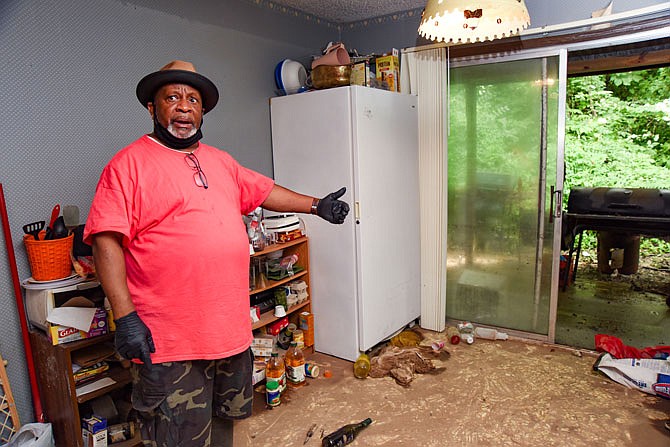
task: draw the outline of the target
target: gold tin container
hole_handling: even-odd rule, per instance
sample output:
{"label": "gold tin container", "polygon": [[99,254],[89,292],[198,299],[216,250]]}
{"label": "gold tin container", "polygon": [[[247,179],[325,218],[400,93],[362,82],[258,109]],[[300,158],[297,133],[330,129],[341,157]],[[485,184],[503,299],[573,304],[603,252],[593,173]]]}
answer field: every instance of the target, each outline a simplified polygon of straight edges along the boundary
{"label": "gold tin container", "polygon": [[317,89],[323,89],[342,86],[350,85],[351,65],[319,65],[312,70],[311,77],[313,87]]}

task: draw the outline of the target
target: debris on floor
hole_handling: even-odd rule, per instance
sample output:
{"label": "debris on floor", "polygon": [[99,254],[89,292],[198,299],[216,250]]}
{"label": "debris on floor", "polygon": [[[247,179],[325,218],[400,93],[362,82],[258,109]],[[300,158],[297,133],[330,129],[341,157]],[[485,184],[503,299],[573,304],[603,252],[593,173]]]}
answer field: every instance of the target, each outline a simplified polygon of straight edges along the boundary
{"label": "debris on floor", "polygon": [[664,359],[635,359],[629,358],[615,359],[608,353],[604,353],[597,360],[594,365],[594,370],[601,372],[616,382],[626,386],[649,394],[656,395],[670,399],[670,362]]}
{"label": "debris on floor", "polygon": [[383,348],[376,356],[372,357],[369,377],[374,378],[380,378],[388,375],[393,378],[401,386],[408,387],[414,378],[415,374],[439,374],[445,369],[444,367],[436,368],[432,360],[436,359],[445,360],[449,358],[450,353],[446,350],[435,351],[431,346],[408,346],[402,347],[390,345]]}
{"label": "debris on floor", "polygon": [[670,346],[662,346],[648,347],[641,349],[626,345],[623,342],[620,338],[611,335],[601,334],[595,334],[595,345],[597,351],[606,352],[610,354],[615,358],[631,358],[635,359],[654,358],[667,359],[670,355]]}
{"label": "debris on floor", "polygon": [[390,344],[394,346],[400,347],[411,346],[418,346],[423,339],[423,336],[420,332],[410,329],[404,330],[390,339]]}
{"label": "debris on floor", "polygon": [[[374,421],[353,444],[357,446],[408,446],[439,447],[455,445],[476,446],[621,446],[668,447],[670,432],[663,426],[670,418],[670,400],[629,389],[592,370],[597,355],[591,350],[582,350],[582,357],[575,356],[572,349],[530,340],[478,341],[473,344],[450,345],[445,332],[422,331],[422,344],[432,351],[431,344],[438,341],[445,342],[450,354],[445,361],[429,357],[434,365],[446,369],[437,375],[416,374],[409,387],[395,385],[393,377],[358,379],[353,374],[352,362],[318,352],[311,355],[307,361],[320,365],[322,373],[288,399],[282,398],[282,405],[268,411],[262,394],[255,393],[252,417],[235,422],[235,447],[302,446],[309,428],[316,423],[317,428],[305,447],[321,446],[323,436],[334,431],[343,424],[357,422],[370,416]],[[219,424],[215,422],[213,439],[217,439]],[[324,369],[332,371],[332,377],[325,380]]]}

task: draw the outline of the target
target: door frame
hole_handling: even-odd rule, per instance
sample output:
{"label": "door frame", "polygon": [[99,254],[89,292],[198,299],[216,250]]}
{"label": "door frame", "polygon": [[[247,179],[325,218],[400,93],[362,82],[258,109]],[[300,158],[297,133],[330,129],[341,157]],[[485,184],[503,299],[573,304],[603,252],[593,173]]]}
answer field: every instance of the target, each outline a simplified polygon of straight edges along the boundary
{"label": "door frame", "polygon": [[[523,49],[523,42],[510,44],[508,39],[482,45],[465,45],[458,48],[447,48],[452,56],[448,61],[448,70],[453,66],[474,65],[491,61],[500,57],[506,57],[506,61],[529,58],[534,55],[565,51],[566,56],[560,58],[559,67],[560,77],[565,79],[573,73],[582,74],[586,70],[579,70],[570,63],[570,53],[593,50],[600,59],[605,59],[619,47],[631,44],[642,44],[636,49],[641,53],[646,52],[645,42],[652,46],[656,41],[667,45],[670,33],[670,25],[665,24],[669,19],[663,18],[663,25],[658,28],[646,29],[642,31],[611,35],[607,30],[598,33],[606,37],[574,41],[574,34],[563,39],[554,37],[532,39],[534,43],[527,49]],[[558,296],[558,280],[560,256],[553,256],[552,267],[552,283],[549,316],[550,320],[548,336],[522,331],[507,330],[509,335],[551,343],[555,342]],[[557,178],[560,172],[561,195],[564,174],[565,106],[567,83],[562,83],[559,87],[559,94],[563,99],[559,105],[559,112],[563,118],[559,118],[559,132],[557,144],[561,149],[557,169]],[[553,252],[560,254],[560,221],[554,225],[554,235],[559,231],[559,237],[554,236]],[[640,58],[636,64],[629,67],[622,67],[620,63],[613,68],[644,68],[644,59]],[[562,211],[562,201],[555,201],[558,205],[556,212]],[[446,296],[437,298],[446,308]],[[663,58],[668,50],[662,48],[658,52]],[[655,58],[649,58],[649,65],[653,67]],[[447,324],[454,325],[457,321],[447,319]],[[515,47],[510,55],[510,45]]]}
{"label": "door frame", "polygon": [[[567,72],[567,50],[563,48],[542,48],[522,51],[509,55],[491,55],[485,58],[461,58],[449,60],[449,70],[461,67],[519,61],[552,57],[558,57],[558,97],[556,148],[556,174],[554,179],[546,179],[547,159],[541,167],[540,178],[545,180],[542,183],[544,192],[542,197],[546,197],[547,185],[553,184],[551,200],[555,206],[549,207],[552,214],[549,221],[553,223],[552,242],[551,283],[549,293],[548,331],[546,335],[525,331],[504,329],[511,335],[553,343],[555,338],[555,331],[557,312],[560,262],[562,198],[564,171],[565,116],[566,108]],[[538,305],[542,275],[542,253],[544,245],[541,236],[538,240],[538,249],[536,261],[540,267],[536,268],[534,306]],[[546,218],[546,206],[539,206],[539,222],[544,222]],[[450,88],[448,84],[447,93],[447,104],[450,104]],[[542,144],[541,150],[546,154],[546,145]],[[543,120],[547,112],[543,110]],[[545,142],[547,137],[542,137]],[[448,143],[446,150],[448,155]]]}

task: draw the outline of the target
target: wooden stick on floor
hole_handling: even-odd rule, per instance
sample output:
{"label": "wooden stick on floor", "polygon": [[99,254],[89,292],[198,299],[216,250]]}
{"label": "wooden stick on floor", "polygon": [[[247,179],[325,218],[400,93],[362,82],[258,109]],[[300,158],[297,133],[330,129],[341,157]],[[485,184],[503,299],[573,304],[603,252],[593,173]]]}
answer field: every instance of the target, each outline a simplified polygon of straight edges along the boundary
{"label": "wooden stick on floor", "polygon": [[0,354],[0,442],[8,442],[14,433],[17,432],[20,427],[20,423],[18,414],[6,371],[5,366],[6,362]]}

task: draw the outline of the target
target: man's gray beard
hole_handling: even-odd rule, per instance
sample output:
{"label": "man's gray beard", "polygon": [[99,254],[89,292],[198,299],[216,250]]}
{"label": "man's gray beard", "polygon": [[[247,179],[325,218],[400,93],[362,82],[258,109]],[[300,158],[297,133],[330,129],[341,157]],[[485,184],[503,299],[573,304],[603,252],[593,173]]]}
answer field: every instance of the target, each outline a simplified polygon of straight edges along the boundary
{"label": "man's gray beard", "polygon": [[184,137],[177,135],[177,134],[172,123],[171,122],[167,128],[167,129],[174,137],[179,138],[186,139],[192,137],[197,132],[197,128],[194,127],[189,133],[188,135]]}

